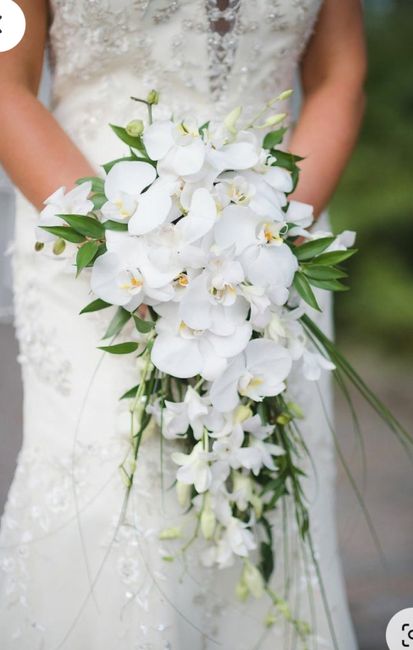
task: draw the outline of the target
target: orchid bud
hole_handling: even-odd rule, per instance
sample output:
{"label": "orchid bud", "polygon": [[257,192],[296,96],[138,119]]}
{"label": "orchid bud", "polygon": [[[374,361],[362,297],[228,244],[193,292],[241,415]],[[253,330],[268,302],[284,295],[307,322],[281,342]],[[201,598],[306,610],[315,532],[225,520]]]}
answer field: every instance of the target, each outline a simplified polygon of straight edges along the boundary
{"label": "orchid bud", "polygon": [[297,403],[293,402],[289,402],[288,401],[287,406],[289,410],[293,416],[301,419],[304,418],[304,413],[300,406]]}
{"label": "orchid bud", "polygon": [[180,538],[182,536],[182,532],[180,527],[170,527],[172,528],[167,528],[160,532],[159,537],[160,540],[172,540]]}
{"label": "orchid bud", "polygon": [[246,601],[249,595],[249,591],[248,587],[244,581],[242,577],[241,578],[236,585],[235,592],[236,598],[242,602]]}
{"label": "orchid bud", "polygon": [[286,118],[287,114],[285,113],[278,113],[280,114],[275,114],[267,118],[263,126],[264,128],[268,127],[272,127],[279,124],[280,123]]}
{"label": "orchid bud", "polygon": [[37,252],[41,251],[44,247],[44,243],[42,242],[37,241],[34,247],[36,252]]}
{"label": "orchid bud", "polygon": [[66,241],[60,238],[54,242],[53,248],[53,252],[55,255],[59,255],[63,253],[66,247]]}
{"label": "orchid bud", "polygon": [[264,625],[267,627],[271,627],[276,623],[277,619],[277,617],[275,613],[273,612],[268,612],[268,613],[264,620]]}
{"label": "orchid bud", "polygon": [[183,508],[187,508],[190,504],[191,490],[191,486],[183,483],[177,480],[176,485],[176,489],[177,497],[179,505]]}
{"label": "orchid bud", "polygon": [[291,422],[292,416],[287,413],[281,413],[276,419],[277,424],[280,424],[281,426],[285,426],[289,424]]}
{"label": "orchid bud", "polygon": [[216,518],[214,513],[210,507],[208,507],[203,509],[200,519],[200,524],[202,533],[205,539],[208,540],[212,539],[215,530],[216,522]]}
{"label": "orchid bud", "polygon": [[228,131],[233,135],[237,133],[236,124],[242,112],[242,107],[240,106],[235,108],[228,114],[224,120],[224,124]]}
{"label": "orchid bud", "polygon": [[244,421],[252,416],[252,412],[250,408],[244,405],[240,405],[236,408],[234,416],[234,423],[240,423]]}
{"label": "orchid bud", "polygon": [[128,123],[126,127],[126,131],[130,136],[135,137],[140,137],[142,134],[144,130],[144,125],[142,120],[138,119],[134,119]]}
{"label": "orchid bud", "polygon": [[278,96],[278,100],[280,101],[283,101],[290,98],[292,95],[294,91],[292,89],[288,89],[284,91]]}
{"label": "orchid bud", "polygon": [[261,516],[263,511],[263,504],[262,499],[255,494],[251,494],[250,499],[249,499],[254,509],[255,514],[258,520]]}
{"label": "orchid bud", "polygon": [[281,599],[278,599],[277,604],[277,608],[278,610],[281,614],[287,621],[291,621],[292,619],[292,614],[290,608],[288,604],[285,600]]}
{"label": "orchid bud", "polygon": [[258,599],[262,597],[264,593],[264,582],[263,577],[260,571],[250,561],[246,561],[244,566],[243,575],[243,579],[249,590],[254,597]]}
{"label": "orchid bud", "polygon": [[154,105],[158,104],[159,100],[159,92],[153,89],[149,92],[146,100],[148,104],[153,105]]}

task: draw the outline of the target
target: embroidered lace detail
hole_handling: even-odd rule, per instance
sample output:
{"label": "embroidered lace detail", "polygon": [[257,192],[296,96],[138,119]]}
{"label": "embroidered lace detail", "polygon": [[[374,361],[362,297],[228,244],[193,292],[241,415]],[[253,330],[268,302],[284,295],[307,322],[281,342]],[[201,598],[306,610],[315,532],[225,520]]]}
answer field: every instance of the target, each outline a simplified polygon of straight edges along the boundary
{"label": "embroidered lace detail", "polygon": [[51,327],[46,326],[47,321],[42,313],[42,303],[38,288],[33,280],[26,281],[20,277],[15,283],[15,322],[16,332],[20,347],[20,352],[18,358],[20,364],[33,368],[39,378],[63,395],[69,395],[71,390],[71,377],[72,367],[70,362],[64,355],[59,346],[55,343],[56,331]]}

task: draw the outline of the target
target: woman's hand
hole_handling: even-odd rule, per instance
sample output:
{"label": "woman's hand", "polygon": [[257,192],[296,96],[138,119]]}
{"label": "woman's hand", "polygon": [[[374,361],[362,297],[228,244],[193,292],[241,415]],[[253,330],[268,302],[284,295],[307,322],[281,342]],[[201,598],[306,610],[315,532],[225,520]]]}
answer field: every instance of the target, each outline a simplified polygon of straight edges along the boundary
{"label": "woman's hand", "polygon": [[27,23],[25,35],[21,43],[9,52],[0,53],[0,123],[1,127],[0,150],[0,161],[15,184],[37,208],[41,208],[45,199],[60,186],[71,187],[77,178],[95,174],[93,168],[50,113],[36,98],[41,76],[45,46],[48,29],[48,0],[21,0],[20,4],[25,14]]}

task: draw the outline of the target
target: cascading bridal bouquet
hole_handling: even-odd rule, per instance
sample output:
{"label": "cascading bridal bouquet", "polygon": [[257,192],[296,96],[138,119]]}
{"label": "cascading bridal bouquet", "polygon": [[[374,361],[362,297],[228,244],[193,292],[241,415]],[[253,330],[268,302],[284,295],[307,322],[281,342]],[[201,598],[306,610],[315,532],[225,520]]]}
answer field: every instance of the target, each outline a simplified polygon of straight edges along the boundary
{"label": "cascading bridal bouquet", "polygon": [[[306,635],[306,625],[291,618],[285,603],[267,586],[274,567],[271,514],[287,496],[293,503],[298,532],[318,566],[312,546],[307,507],[301,486],[303,458],[308,454],[298,422],[303,415],[299,406],[288,399],[288,380],[293,369],[309,381],[317,381],[322,372],[332,370],[344,392],[349,379],[403,441],[407,435],[308,314],[320,309],[312,287],[342,292],[346,275],[339,265],[355,253],[353,233],[311,233],[313,207],[288,198],[298,183],[300,158],[279,148],[286,130],[281,124],[286,114],[271,114],[272,107],[289,96],[290,90],[269,102],[256,117],[241,127],[242,108],[235,108],[223,122],[199,124],[193,119],[153,120],[152,109],[159,95],[153,90],[145,101],[149,121],[134,120],[125,127],[112,126],[115,133],[130,149],[129,156],[104,164],[105,178],[84,178],[67,194],[62,187],[47,200],[37,230],[37,250],[49,242],[59,255],[69,242],[78,274],[87,270],[94,299],[81,313],[118,306],[104,337],[112,341],[100,348],[109,354],[132,354],[139,357],[137,384],[121,398],[131,400],[130,456],[121,467],[128,494],[139,466],[139,450],[145,430],[154,417],[164,438],[178,441],[172,459],[176,466],[176,492],[180,504],[194,512],[193,529],[183,549],[198,538],[203,538],[201,557],[205,565],[224,568],[241,558],[240,579],[235,591],[241,599],[269,594],[275,608],[284,612],[301,635]],[[118,342],[114,340],[131,321],[138,332],[133,340]],[[161,534],[180,545],[181,532],[171,528]]]}

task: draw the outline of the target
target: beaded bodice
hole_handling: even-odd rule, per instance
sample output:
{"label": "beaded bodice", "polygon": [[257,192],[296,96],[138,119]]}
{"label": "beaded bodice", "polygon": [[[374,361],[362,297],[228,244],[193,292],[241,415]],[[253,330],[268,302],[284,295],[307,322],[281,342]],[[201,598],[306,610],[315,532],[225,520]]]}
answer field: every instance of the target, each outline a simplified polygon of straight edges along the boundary
{"label": "beaded bodice", "polygon": [[137,90],[155,88],[162,90],[164,101],[181,108],[200,105],[216,111],[227,110],[238,104],[259,103],[291,85],[299,57],[311,33],[322,0],[51,0],[52,20],[50,34],[52,60],[54,68],[54,99],[55,105],[75,90],[95,83],[106,86],[108,97],[123,91],[121,81],[128,73],[130,81],[123,92],[128,96]]}

